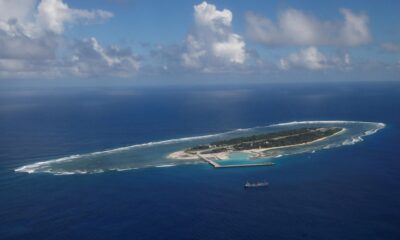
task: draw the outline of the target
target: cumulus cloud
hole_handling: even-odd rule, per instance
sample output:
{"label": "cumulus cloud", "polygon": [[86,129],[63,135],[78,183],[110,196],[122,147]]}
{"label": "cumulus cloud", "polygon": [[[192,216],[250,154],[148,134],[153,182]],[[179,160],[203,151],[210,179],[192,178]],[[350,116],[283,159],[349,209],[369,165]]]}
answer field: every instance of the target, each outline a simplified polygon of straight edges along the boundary
{"label": "cumulus cloud", "polygon": [[38,6],[38,11],[37,20],[42,30],[45,30],[59,34],[63,32],[65,24],[72,23],[83,20],[107,19],[112,17],[114,15],[109,12],[101,10],[94,10],[90,11],[71,8],[61,0],[42,0]]}
{"label": "cumulus cloud", "polygon": [[320,52],[318,50],[316,47],[311,47],[300,50],[299,52],[290,54],[290,55],[285,58],[280,59],[280,65],[282,69],[286,70],[290,68],[291,66],[302,67],[313,70],[317,70],[325,68],[328,66],[326,56]]}
{"label": "cumulus cloud", "polygon": [[60,70],[61,66],[55,60],[37,59],[0,59],[0,78],[33,78],[31,77],[38,78],[53,78],[61,76]]}
{"label": "cumulus cloud", "polygon": [[136,73],[140,66],[140,64],[137,56],[135,56],[129,48],[121,48],[114,46],[102,47],[94,37],[75,42],[71,48],[73,53],[69,60],[69,68],[73,73],[74,75],[83,76],[108,76],[127,77],[132,76]]}
{"label": "cumulus cloud", "polygon": [[66,25],[106,20],[114,15],[110,12],[99,10],[84,10],[71,8],[61,0],[0,0],[0,77],[64,77],[69,74],[80,76],[109,76],[128,77],[136,73],[140,65],[137,57],[127,48],[121,48],[114,46],[102,47],[95,38],[91,38],[75,41],[72,45],[64,44],[69,42],[63,35]]}
{"label": "cumulus cloud", "polygon": [[[0,59],[50,59],[54,58],[55,54],[55,50],[58,44],[57,39],[53,36],[38,38],[32,38],[26,35],[21,31],[16,31],[12,34],[10,34],[6,31],[0,29]],[[12,26],[12,23],[9,24]]]}
{"label": "cumulus cloud", "polygon": [[313,47],[303,48],[299,52],[293,53],[287,56],[288,57],[281,58],[278,65],[281,69],[286,70],[293,68],[302,68],[312,70],[320,70],[330,68],[339,68],[345,70],[350,69],[351,65],[350,55],[346,52],[343,57],[329,57],[319,51],[316,47],[312,46]]}
{"label": "cumulus cloud", "polygon": [[115,46],[102,46],[94,37],[76,41],[68,45],[68,54],[62,57],[53,59],[0,59],[0,77],[7,78],[24,78],[28,77],[53,78],[64,78],[69,76],[80,77],[116,77],[123,78],[135,76],[140,67],[139,57],[134,54],[129,48],[122,48]]}
{"label": "cumulus cloud", "polygon": [[66,24],[76,23],[84,21],[103,20],[110,18],[114,15],[110,12],[99,10],[90,10],[92,11],[71,8],[61,0],[42,0],[39,2],[32,0],[0,0],[0,30],[1,30],[11,36],[23,35],[32,38],[38,38],[49,33],[58,34],[63,33]]}
{"label": "cumulus cloud", "polygon": [[201,4],[194,6],[194,25],[193,29],[186,39],[185,44],[185,49],[181,56],[183,65],[187,67],[205,70],[211,70],[217,67],[226,67],[234,65],[239,65],[244,63],[246,59],[245,43],[240,35],[233,32],[231,28],[233,15],[229,9],[217,10],[216,6],[203,1]]}
{"label": "cumulus cloud", "polygon": [[253,13],[246,14],[247,31],[250,37],[256,41],[268,45],[282,46],[287,45],[304,45],[302,46],[319,45],[350,46],[355,46],[367,43],[371,41],[371,36],[368,24],[369,19],[367,15],[362,13],[357,14],[348,9],[341,9],[340,12],[343,18],[341,21],[324,21],[306,14],[299,10],[290,8],[283,11],[279,14],[276,23],[265,17],[260,16]]}
{"label": "cumulus cloud", "polygon": [[382,46],[383,49],[388,52],[394,52],[392,53],[400,51],[400,44],[392,42],[385,42],[387,43],[383,43]]}
{"label": "cumulus cloud", "polygon": [[0,20],[1,22],[6,21],[10,19],[17,19],[24,22],[28,21],[32,19],[34,10],[36,6],[37,0],[1,0],[0,3]]}

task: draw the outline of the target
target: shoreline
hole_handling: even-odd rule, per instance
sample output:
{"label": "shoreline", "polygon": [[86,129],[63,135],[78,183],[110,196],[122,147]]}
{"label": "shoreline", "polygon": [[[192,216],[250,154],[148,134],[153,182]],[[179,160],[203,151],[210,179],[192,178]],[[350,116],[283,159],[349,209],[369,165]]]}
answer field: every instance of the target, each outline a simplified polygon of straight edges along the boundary
{"label": "shoreline", "polygon": [[344,133],[346,130],[346,128],[343,128],[342,130],[329,136],[318,139],[317,139],[313,141],[302,143],[289,145],[283,146],[266,148],[256,149],[246,150],[240,151],[238,152],[243,152],[253,154],[263,154],[261,153],[270,150],[278,149],[290,147],[295,147],[299,146],[308,145],[317,142],[322,141],[331,137]]}
{"label": "shoreline", "polygon": [[[253,159],[260,158],[264,157],[264,156],[263,152],[271,150],[285,148],[294,147],[312,144],[316,142],[322,141],[334,136],[337,135],[344,133],[346,130],[346,128],[342,128],[342,130],[329,136],[318,139],[317,139],[313,141],[302,143],[283,146],[266,148],[254,149],[238,151],[228,151],[219,153],[203,154],[201,154],[207,158],[210,158],[216,160],[228,160],[229,158],[230,153],[235,152],[240,152],[250,154]],[[168,154],[167,157],[168,159],[181,160],[192,160],[196,161],[197,160],[201,160],[198,156],[199,153],[193,154],[186,153],[185,150],[181,150]]]}

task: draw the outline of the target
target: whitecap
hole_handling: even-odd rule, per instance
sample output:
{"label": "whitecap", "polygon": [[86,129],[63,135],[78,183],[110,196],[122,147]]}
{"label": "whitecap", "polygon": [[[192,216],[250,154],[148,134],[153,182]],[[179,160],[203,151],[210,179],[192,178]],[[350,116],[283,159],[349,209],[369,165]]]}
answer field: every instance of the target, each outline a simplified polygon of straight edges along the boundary
{"label": "whitecap", "polygon": [[160,168],[173,167],[177,165],[175,164],[163,164],[165,165],[160,165],[154,167]]}
{"label": "whitecap", "polygon": [[[240,136],[244,136],[249,132],[260,133],[273,131],[275,126],[284,127],[301,126],[309,124],[314,125],[322,124],[322,126],[331,125],[344,127],[349,130],[344,133],[333,136],[327,140],[319,142],[299,148],[298,147],[285,149],[274,158],[278,158],[285,155],[297,154],[307,152],[313,153],[317,150],[322,149],[328,149],[345,145],[352,145],[358,142],[363,141],[363,137],[373,134],[386,126],[382,123],[347,121],[337,121],[299,121],[275,124],[269,126],[249,128],[241,128],[223,133],[219,133],[199,136],[179,138],[133,145],[112,149],[83,154],[77,154],[60,158],[28,164],[15,169],[16,172],[35,173],[49,173],[57,175],[88,174],[97,173],[101,173],[105,171],[124,171],[148,167],[154,167],[163,168],[176,166],[178,164],[197,164],[201,162],[197,161],[189,161],[171,162],[172,159],[165,158],[168,154],[174,151],[181,150],[191,145],[195,145],[200,142],[211,141],[211,139],[223,139]],[[156,153],[153,158],[146,157],[150,153]]]}

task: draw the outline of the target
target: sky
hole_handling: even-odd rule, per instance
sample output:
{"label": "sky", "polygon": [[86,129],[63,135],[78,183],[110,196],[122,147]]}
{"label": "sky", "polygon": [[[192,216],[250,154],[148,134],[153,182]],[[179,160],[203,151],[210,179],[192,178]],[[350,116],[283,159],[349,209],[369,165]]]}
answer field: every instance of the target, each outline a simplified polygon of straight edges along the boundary
{"label": "sky", "polygon": [[259,1],[254,0],[238,1],[202,1],[106,0],[0,0],[0,82],[63,83],[73,82],[79,84],[107,83],[112,84],[129,83],[155,84],[212,82],[221,83],[245,82],[314,81],[400,81],[400,2],[387,0],[377,1],[370,0],[302,1],[279,0]]}

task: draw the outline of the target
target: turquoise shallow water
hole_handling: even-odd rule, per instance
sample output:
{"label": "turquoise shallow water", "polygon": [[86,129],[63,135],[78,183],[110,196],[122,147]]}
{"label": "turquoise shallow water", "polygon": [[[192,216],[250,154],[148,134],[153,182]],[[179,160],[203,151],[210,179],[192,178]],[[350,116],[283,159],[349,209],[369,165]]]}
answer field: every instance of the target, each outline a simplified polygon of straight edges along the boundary
{"label": "turquoise shallow water", "polygon": [[[400,133],[400,83],[358,83],[341,82],[335,83],[270,84],[263,86],[225,86],[174,88],[68,89],[33,90],[0,88],[0,239],[97,239],[173,240],[202,239],[223,240],[273,239],[284,240],[374,240],[378,239],[393,240],[400,239]],[[144,155],[138,160],[136,150],[111,154],[80,161],[72,161],[65,165],[43,165],[36,173],[14,172],[18,168],[41,162],[79,155],[75,159],[82,155],[152,142],[213,134],[295,121],[328,120],[332,119],[386,123],[385,127],[374,134],[359,138],[343,139],[340,146],[308,152],[285,155],[271,160],[276,164],[272,167],[215,169],[204,163],[177,164],[166,162],[161,151],[170,153],[171,144],[153,145],[158,151],[142,148]],[[246,191],[243,187],[246,181],[265,181],[271,183],[269,188]],[[57,175],[56,169],[66,172],[66,166],[70,171],[87,170],[86,174]],[[110,170],[116,167],[129,168],[135,166],[144,166],[126,171]],[[97,169],[105,169],[103,173],[89,174]]]}
{"label": "turquoise shallow water", "polygon": [[221,160],[215,161],[219,164],[223,166],[227,165],[231,165],[246,164],[260,162],[265,162],[265,159],[261,159],[256,161],[255,160],[251,161],[250,159],[250,155],[245,153],[238,152],[234,152],[229,155],[229,159],[227,160]]}
{"label": "turquoise shallow water", "polygon": [[261,164],[273,162],[274,159],[281,157],[280,155],[276,157],[258,158],[252,158],[251,154],[240,152],[234,152],[230,154],[229,155],[229,159],[223,160],[216,160],[217,163],[222,166],[237,165],[242,165],[257,164]]}
{"label": "turquoise shallow water", "polygon": [[167,140],[140,144],[84,154],[78,154],[49,160],[41,161],[16,168],[16,172],[39,173],[49,173],[59,175],[102,173],[106,171],[119,171],[132,170],[149,167],[168,167],[177,165],[201,163],[201,160],[190,160],[174,159],[168,158],[168,155],[173,152],[182,150],[186,148],[219,140],[223,140],[243,136],[249,136],[257,134],[307,127],[341,127],[345,129],[344,133],[337,134],[326,139],[305,145],[282,148],[265,151],[267,157],[256,160],[244,157],[243,153],[236,153],[231,155],[229,160],[217,162],[225,166],[234,164],[264,163],[283,156],[297,154],[307,152],[313,152],[348,145],[352,145],[362,141],[364,137],[374,134],[386,125],[382,123],[347,121],[304,121],[300,122],[280,123],[267,126],[233,130],[229,132]]}

